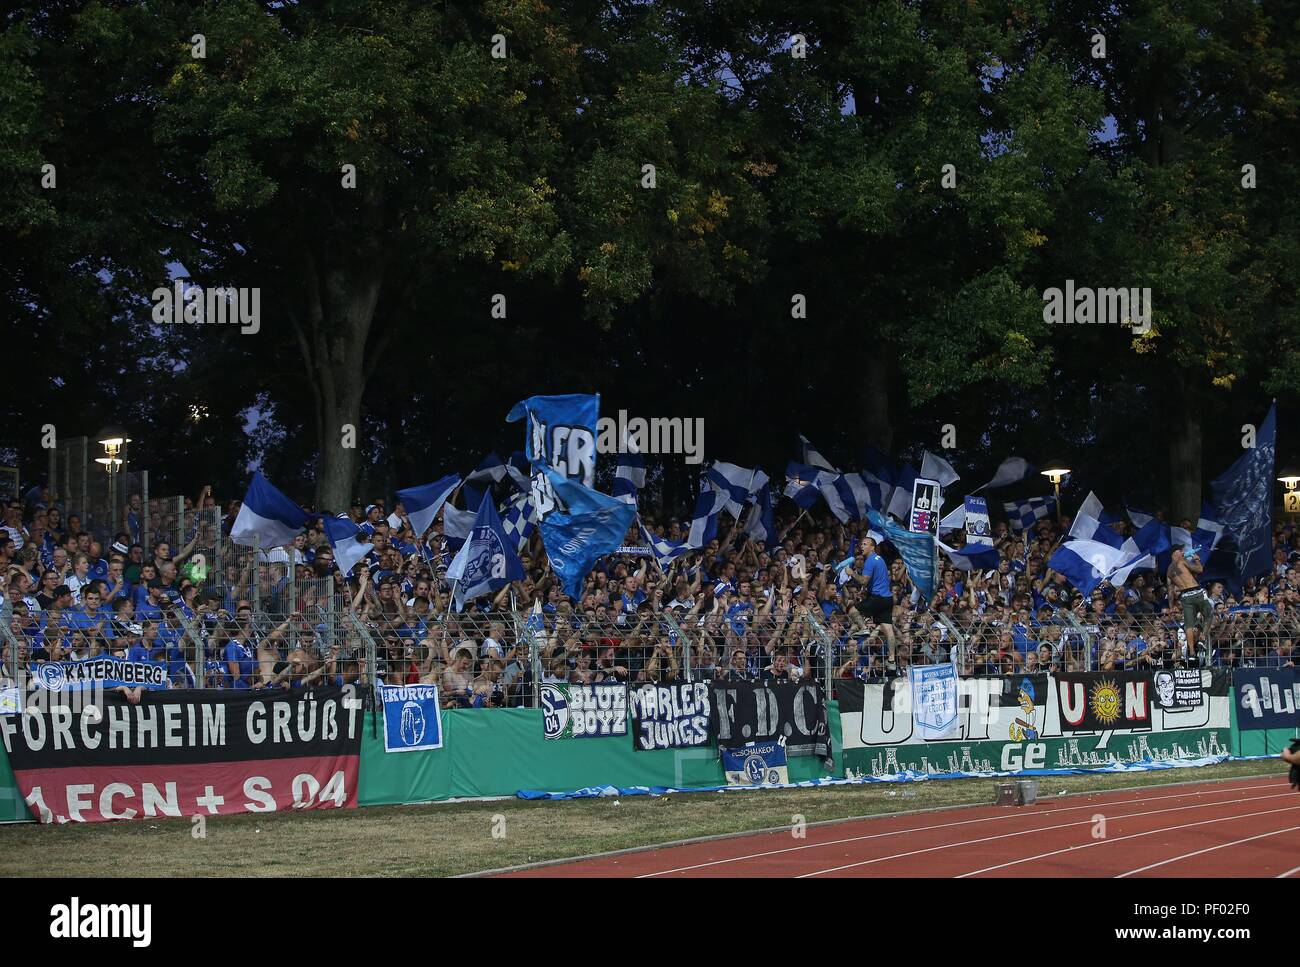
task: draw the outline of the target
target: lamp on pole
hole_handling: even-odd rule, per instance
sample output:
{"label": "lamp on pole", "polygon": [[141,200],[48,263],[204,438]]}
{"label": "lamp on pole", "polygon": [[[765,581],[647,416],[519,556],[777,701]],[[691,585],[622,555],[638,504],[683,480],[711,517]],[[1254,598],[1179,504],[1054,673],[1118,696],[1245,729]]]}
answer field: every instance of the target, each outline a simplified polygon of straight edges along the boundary
{"label": "lamp on pole", "polygon": [[1280,472],[1277,478],[1284,486],[1284,512],[1291,514],[1300,513],[1300,470],[1296,469],[1294,465],[1288,465],[1288,467]]}
{"label": "lamp on pole", "polygon": [[1060,485],[1062,481],[1071,471],[1062,460],[1052,460],[1039,472],[1043,475],[1047,476],[1053,485],[1056,509],[1056,519],[1059,526],[1061,522],[1061,516]]}
{"label": "lamp on pole", "polygon": [[97,436],[98,443],[103,447],[105,456],[96,458],[96,462],[104,466],[109,476],[109,528],[108,539],[113,541],[118,525],[117,516],[116,477],[125,461],[126,444],[131,442],[124,429],[114,424],[102,429]]}

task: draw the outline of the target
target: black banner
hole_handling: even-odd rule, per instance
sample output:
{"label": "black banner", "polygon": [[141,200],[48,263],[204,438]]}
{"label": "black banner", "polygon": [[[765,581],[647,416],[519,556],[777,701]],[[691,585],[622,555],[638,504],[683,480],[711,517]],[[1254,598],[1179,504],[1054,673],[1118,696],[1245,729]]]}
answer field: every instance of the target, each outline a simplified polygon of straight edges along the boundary
{"label": "black banner", "polygon": [[665,685],[646,684],[629,690],[629,709],[632,720],[633,747],[637,750],[702,747],[710,744],[712,700],[711,687],[706,681]]}
{"label": "black banner", "polygon": [[1201,707],[1204,703],[1204,690],[1202,686],[1202,672],[1200,668],[1158,669],[1152,673],[1153,703],[1167,714],[1186,711]]}
{"label": "black banner", "polygon": [[1152,676],[1150,672],[1107,671],[1103,672],[1061,673],[1055,676],[1059,700],[1061,729],[1063,733],[1104,731],[1118,729],[1142,729],[1151,727],[1151,708]]}
{"label": "black banner", "polygon": [[764,685],[744,682],[715,682],[712,724],[719,746],[739,746],[749,742],[761,742],[785,737],[788,757],[813,755],[826,758],[829,754],[829,734],[824,696],[819,686],[813,682]]}
{"label": "black banner", "polygon": [[20,789],[33,815],[43,823],[274,811],[281,808],[355,807],[365,688],[350,687],[283,691],[145,691],[138,705],[114,692],[101,693],[96,703],[77,700],[82,691],[28,706],[21,714],[0,716],[0,732]]}

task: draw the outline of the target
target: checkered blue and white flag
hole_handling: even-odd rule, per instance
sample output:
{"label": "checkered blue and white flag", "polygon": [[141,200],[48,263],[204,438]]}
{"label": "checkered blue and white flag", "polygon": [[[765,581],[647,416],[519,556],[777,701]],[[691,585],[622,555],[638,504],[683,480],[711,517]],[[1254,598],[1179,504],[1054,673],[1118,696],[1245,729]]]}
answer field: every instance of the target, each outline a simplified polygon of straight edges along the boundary
{"label": "checkered blue and white flag", "polygon": [[512,497],[507,503],[502,514],[502,528],[508,538],[514,542],[517,551],[522,549],[536,528],[536,515],[528,493],[520,493]]}
{"label": "checkered blue and white flag", "polygon": [[1037,497],[1023,500],[1004,502],[1003,506],[1009,518],[1012,529],[1018,531],[1030,528],[1053,512],[1055,505],[1055,497]]}
{"label": "checkered blue and white flag", "polygon": [[638,517],[638,525],[642,538],[649,546],[661,570],[666,571],[669,565],[675,560],[691,550],[684,542],[676,542],[656,535],[650,531]]}

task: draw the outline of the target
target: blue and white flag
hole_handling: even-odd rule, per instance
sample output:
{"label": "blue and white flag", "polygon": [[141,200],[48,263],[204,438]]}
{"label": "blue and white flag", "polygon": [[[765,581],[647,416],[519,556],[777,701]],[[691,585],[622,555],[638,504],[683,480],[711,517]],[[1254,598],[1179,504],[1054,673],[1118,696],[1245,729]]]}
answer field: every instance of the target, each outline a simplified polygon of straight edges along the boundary
{"label": "blue and white flag", "polygon": [[666,572],[670,564],[678,558],[689,552],[690,548],[683,542],[676,542],[664,537],[660,537],[651,532],[638,517],[637,521],[642,538],[649,546],[655,559],[661,570]]}
{"label": "blue and white flag", "polygon": [[536,516],[533,509],[529,493],[526,491],[509,498],[502,521],[503,529],[517,550],[521,550],[536,529]]}
{"label": "blue and white flag", "polygon": [[[993,542],[991,525],[986,498],[969,495],[964,498],[962,509],[964,513],[962,526],[965,528],[967,544],[980,544],[992,546]],[[943,521],[939,528],[943,529]]]}
{"label": "blue and white flag", "polygon": [[1070,540],[1059,547],[1048,561],[1049,568],[1065,576],[1068,582],[1087,597],[1103,581],[1107,581],[1114,587],[1122,586],[1132,571],[1154,563],[1150,556],[1139,553],[1136,557],[1128,550],[1115,548],[1100,542],[1084,540]]}
{"label": "blue and white flag", "polygon": [[631,441],[624,440],[621,450],[617,456],[615,474],[612,486],[612,496],[625,502],[636,504],[639,491],[644,488],[646,478],[645,461],[643,455],[635,450]]}
{"label": "blue and white flag", "polygon": [[1174,543],[1183,547],[1187,556],[1197,558],[1203,563],[1208,562],[1211,553],[1216,549],[1224,535],[1225,528],[1223,523],[1217,519],[1218,513],[1210,502],[1203,502],[1202,512],[1195,529],[1189,533],[1185,528],[1171,527],[1171,536]]}
{"label": "blue and white flag", "polygon": [[459,510],[447,502],[443,508],[443,517],[444,525],[443,534],[450,549],[454,551],[459,550],[468,538],[473,527],[477,514],[471,510]]}
{"label": "blue and white flag", "polygon": [[960,548],[951,547],[940,541],[936,543],[949,559],[955,568],[962,571],[993,570],[997,568],[999,563],[999,554],[995,546],[978,543],[968,543]]}
{"label": "blue and white flag", "polygon": [[439,749],[443,746],[440,706],[436,685],[430,684],[382,686],[376,689],[383,705],[385,753],[393,753]]}
{"label": "blue and white flag", "polygon": [[885,517],[879,511],[871,510],[867,516],[873,527],[884,534],[900,553],[912,582],[928,602],[934,592],[934,582],[936,559],[936,540],[932,535],[924,533],[914,533]]}
{"label": "blue and white flag", "polygon": [[467,507],[477,507],[481,502],[483,494],[490,489],[492,485],[506,478],[507,474],[506,464],[494,450],[488,453],[474,471],[465,476],[464,489]]}
{"label": "blue and white flag", "polygon": [[528,493],[531,488],[530,475],[531,467],[524,451],[514,451],[507,462],[505,468],[507,476],[511,481],[516,490],[522,493]]}
{"label": "blue and white flag", "polygon": [[800,443],[801,457],[802,463],[813,468],[828,471],[833,474],[837,475],[841,472],[824,456],[817,450],[805,436],[799,434],[798,438]]}
{"label": "blue and white flag", "polygon": [[937,534],[941,536],[956,530],[965,528],[967,509],[964,502],[956,507],[940,520],[937,527]]}
{"label": "blue and white flag", "polygon": [[1000,464],[991,480],[985,484],[975,489],[972,493],[977,493],[983,490],[1004,487],[1029,478],[1034,473],[1034,468],[1023,458],[1013,456],[1006,459]]}
{"label": "blue and white flag", "polygon": [[576,480],[589,490],[595,483],[597,429],[600,398],[598,394],[567,394],[548,396],[534,396],[517,403],[507,415],[506,420],[511,423],[527,418],[525,452],[531,464],[531,485],[533,504],[543,518],[550,514],[557,501],[551,482],[551,476],[542,472],[542,466],[549,466],[566,479]]}
{"label": "blue and white flag", "polygon": [[766,548],[770,548],[778,542],[770,493],[770,485],[765,483],[756,497],[744,527],[745,534]]}
{"label": "blue and white flag", "polygon": [[429,484],[397,491],[397,495],[417,537],[424,535],[433,524],[439,511],[450,496],[461,483],[459,475],[454,473]]}
{"label": "blue and white flag", "polygon": [[716,491],[709,487],[706,481],[702,486],[696,502],[686,540],[687,548],[693,550],[702,548],[717,537],[717,518],[728,499],[726,491]]}
{"label": "blue and white flag", "polygon": [[787,466],[785,495],[791,498],[800,508],[808,509],[820,498],[824,499],[832,513],[842,522],[846,522],[855,515],[859,497],[854,492],[851,484],[845,481],[842,474],[791,461]]}
{"label": "blue and white flag", "polygon": [[1238,580],[1268,572],[1271,566],[1272,499],[1276,438],[1276,405],[1274,401],[1256,436],[1254,447],[1246,450],[1223,475],[1211,481],[1210,490],[1225,531],[1235,546],[1234,566]]}
{"label": "blue and white flag", "polygon": [[1028,528],[1032,528],[1037,522],[1047,517],[1052,513],[1056,502],[1054,497],[1038,497],[1023,500],[1004,502],[1003,506],[1009,518],[1010,524],[1013,530],[1022,531]]}
{"label": "blue and white flag", "polygon": [[781,740],[752,743],[736,748],[719,747],[721,762],[728,784],[750,786],[773,785],[785,785],[789,783],[787,752],[785,742]]}
{"label": "blue and white flag", "polygon": [[1085,515],[1100,521],[1104,509],[1102,503],[1096,496],[1094,492],[1090,491],[1078,510],[1077,515],[1081,516]]}
{"label": "blue and white flag", "polygon": [[333,551],[335,563],[345,577],[350,576],[356,564],[373,550],[373,543],[365,543],[362,538],[362,532],[358,525],[345,516],[339,517],[323,517],[322,523],[327,539]]}
{"label": "blue and white flag", "polygon": [[768,475],[760,468],[751,469],[716,460],[707,473],[707,479],[713,490],[728,495],[723,508],[739,519],[744,507],[769,481]]}
{"label": "blue and white flag", "polygon": [[956,737],[959,730],[958,715],[958,691],[956,667],[952,662],[934,665],[909,667],[909,680],[914,721],[919,725],[922,739],[933,740]]}
{"label": "blue and white flag", "polygon": [[636,507],[591,489],[574,480],[569,480],[547,463],[542,468],[550,483],[557,502],[555,507],[541,519],[540,527],[551,568],[560,578],[565,591],[573,601],[580,601],[584,581],[598,558],[617,550],[637,515]]}
{"label": "blue and white flag", "polygon": [[840,494],[843,504],[849,509],[851,517],[856,520],[865,519],[869,509],[885,510],[892,493],[892,485],[865,470],[860,473],[846,473],[837,478],[834,484]]}
{"label": "blue and white flag", "polygon": [[1151,521],[1155,519],[1155,515],[1133,508],[1126,507],[1126,513],[1135,528],[1141,528],[1147,525]]}
{"label": "blue and white flag", "polygon": [[238,545],[266,549],[288,544],[305,529],[307,515],[300,507],[272,485],[260,472],[256,472],[231,530],[231,540]]}
{"label": "blue and white flag", "polygon": [[923,454],[922,466],[919,476],[923,478],[938,481],[941,490],[946,490],[950,484],[960,479],[959,475],[948,461],[926,450]]}
{"label": "blue and white flag", "polygon": [[1153,517],[1131,537],[1121,542],[1121,548],[1130,555],[1138,553],[1149,554],[1154,558],[1168,553],[1172,547],[1171,531],[1169,526]]}
{"label": "blue and white flag", "polygon": [[513,541],[507,537],[490,494],[484,494],[470,535],[454,558],[446,573],[446,579],[454,584],[454,603],[457,611],[462,610],[465,602],[498,591],[512,581],[523,580],[524,571]]}
{"label": "blue and white flag", "polygon": [[1119,549],[1125,540],[1111,527],[1102,523],[1092,516],[1080,511],[1076,516],[1072,524],[1069,534],[1070,539],[1097,541]]}
{"label": "blue and white flag", "polygon": [[812,507],[820,497],[820,492],[815,482],[820,471],[810,466],[792,461],[787,465],[786,476],[787,483],[783,494],[790,498],[799,506],[804,509]]}
{"label": "blue and white flag", "polygon": [[883,453],[868,444],[864,449],[863,466],[867,472],[891,487],[898,483],[898,471],[890,459]]}
{"label": "blue and white flag", "polygon": [[917,475],[916,470],[910,465],[905,464],[899,470],[895,488],[885,512],[902,521],[907,521],[910,517],[914,485]]}

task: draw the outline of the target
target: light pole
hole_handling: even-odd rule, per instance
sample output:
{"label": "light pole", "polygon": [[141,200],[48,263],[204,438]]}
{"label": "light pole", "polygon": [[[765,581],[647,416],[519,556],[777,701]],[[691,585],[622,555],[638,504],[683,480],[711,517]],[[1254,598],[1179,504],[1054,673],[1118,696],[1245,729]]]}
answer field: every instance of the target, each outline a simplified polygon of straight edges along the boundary
{"label": "light pole", "polygon": [[109,520],[108,541],[113,541],[118,525],[117,516],[116,477],[124,463],[125,447],[130,441],[122,427],[111,425],[101,430],[97,436],[99,444],[104,447],[105,457],[96,458],[96,462],[104,466],[109,476]]}
{"label": "light pole", "polygon": [[1056,509],[1056,518],[1058,527],[1061,523],[1061,516],[1060,485],[1062,481],[1071,471],[1062,460],[1051,460],[1040,473],[1048,477],[1053,485]]}
{"label": "light pole", "polygon": [[1278,479],[1284,486],[1284,512],[1288,514],[1300,513],[1300,471],[1291,465],[1279,473]]}

